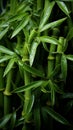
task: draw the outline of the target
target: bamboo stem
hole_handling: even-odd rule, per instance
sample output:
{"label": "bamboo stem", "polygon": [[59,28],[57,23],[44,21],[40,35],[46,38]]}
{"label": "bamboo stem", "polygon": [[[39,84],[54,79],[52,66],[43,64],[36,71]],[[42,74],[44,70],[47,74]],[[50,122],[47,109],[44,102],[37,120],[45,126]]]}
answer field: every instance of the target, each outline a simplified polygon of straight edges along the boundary
{"label": "bamboo stem", "polygon": [[[28,90],[24,92],[24,103],[23,107],[22,116],[24,116],[26,124],[27,123],[31,122],[30,121],[30,114],[31,113],[27,114],[27,109],[31,96],[31,90]],[[30,82],[31,78],[30,77],[30,73],[26,71],[24,71],[24,81],[25,85],[28,85]],[[26,64],[27,62],[27,64],[29,63],[25,60],[29,58],[27,46],[27,43],[24,43],[24,49],[23,47],[24,53],[23,58]],[[25,127],[21,128],[24,129],[25,129]]]}
{"label": "bamboo stem", "polygon": [[65,38],[61,37],[59,39],[59,43],[61,44],[58,44],[57,49],[58,54],[57,54],[56,58],[56,62],[55,66],[56,66],[61,63],[61,54],[63,50],[63,47],[64,39]]}
{"label": "bamboo stem", "polygon": [[8,114],[10,111],[10,105],[11,107],[10,103],[10,99],[11,93],[10,94],[11,89],[11,85],[12,75],[12,71],[11,69],[7,76],[6,87],[4,93],[4,115]]}
{"label": "bamboo stem", "polygon": [[3,67],[0,66],[0,112],[1,110],[0,114],[1,112],[0,118],[2,116],[3,112],[3,108],[4,102],[3,104],[4,98],[3,93],[4,87],[4,83],[3,74],[4,70]]}

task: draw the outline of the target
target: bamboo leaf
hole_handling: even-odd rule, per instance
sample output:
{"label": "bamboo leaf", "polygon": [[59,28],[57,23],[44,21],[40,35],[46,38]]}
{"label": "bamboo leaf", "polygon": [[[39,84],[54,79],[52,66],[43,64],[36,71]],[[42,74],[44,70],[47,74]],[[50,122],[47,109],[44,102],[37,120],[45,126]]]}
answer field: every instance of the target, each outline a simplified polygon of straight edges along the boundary
{"label": "bamboo leaf", "polygon": [[11,55],[15,54],[14,53],[14,52],[5,47],[1,45],[0,46],[0,52],[3,53]]}
{"label": "bamboo leaf", "polygon": [[34,97],[35,99],[34,95],[31,95],[31,97],[29,101],[29,103],[27,107],[26,114],[27,115],[31,112],[34,102]]}
{"label": "bamboo leaf", "polygon": [[73,99],[73,93],[71,93],[67,92],[69,93],[64,93],[62,96],[62,98],[66,98]]}
{"label": "bamboo leaf", "polygon": [[73,55],[69,54],[70,55],[66,55],[66,58],[71,61],[73,61]]}
{"label": "bamboo leaf", "polygon": [[66,81],[67,73],[67,63],[66,56],[63,54],[61,58],[61,70],[63,79]]}
{"label": "bamboo leaf", "polygon": [[4,76],[8,75],[7,74],[12,68],[14,64],[14,63],[16,60],[14,57],[12,60],[11,58],[9,62],[8,63],[8,64],[5,69],[3,77]]}
{"label": "bamboo leaf", "polygon": [[8,114],[6,115],[1,119],[0,120],[0,129],[4,127],[11,118],[12,114]]}
{"label": "bamboo leaf", "polygon": [[8,32],[9,27],[6,28],[0,32],[0,41],[2,39],[4,35]]}
{"label": "bamboo leaf", "polygon": [[62,11],[69,17],[69,13],[70,13],[65,3],[64,2],[56,1],[57,4]]}
{"label": "bamboo leaf", "polygon": [[68,121],[62,116],[58,113],[53,110],[52,108],[48,107],[44,107],[43,110],[53,118],[57,121],[61,123],[62,124],[66,125],[70,125]]}
{"label": "bamboo leaf", "polygon": [[54,84],[50,79],[48,83],[49,84],[51,91],[51,102],[53,106],[55,103],[55,95]]}
{"label": "bamboo leaf", "polygon": [[37,49],[37,48],[39,44],[38,43],[34,41],[31,46],[30,55],[29,60],[30,58],[30,65],[31,67],[34,61]]}
{"label": "bamboo leaf", "polygon": [[12,59],[12,56],[6,55],[4,56],[0,56],[0,63],[4,62],[10,59],[11,57]]}
{"label": "bamboo leaf", "polygon": [[14,111],[12,115],[10,125],[10,129],[13,130],[14,126],[15,128],[16,116],[16,111]]}
{"label": "bamboo leaf", "polygon": [[14,93],[18,93],[26,91],[32,89],[34,89],[41,86],[41,85],[45,82],[41,80],[39,81],[35,81],[27,85],[22,86],[13,90]]}
{"label": "bamboo leaf", "polygon": [[23,69],[32,74],[39,77],[44,77],[44,72],[43,74],[40,70],[33,68],[35,67],[31,67],[25,63],[23,65],[23,62],[19,61],[18,60],[19,67],[20,65]]}
{"label": "bamboo leaf", "polygon": [[58,45],[59,43],[59,42],[56,38],[47,36],[40,36],[42,37],[37,37],[37,41],[42,42],[53,44]]}
{"label": "bamboo leaf", "polygon": [[51,13],[54,6],[55,2],[49,2],[48,6],[47,7],[45,12],[44,13],[42,18],[40,22],[39,29],[39,30],[42,29],[45,24],[49,18]]}
{"label": "bamboo leaf", "polygon": [[64,18],[57,20],[53,22],[49,23],[45,25],[44,26],[43,28],[39,30],[41,32],[46,30],[52,28],[56,27],[63,23],[67,18]]}
{"label": "bamboo leaf", "polygon": [[29,16],[28,16],[24,18],[23,19],[20,23],[16,28],[13,33],[11,38],[12,38],[18,34],[28,23],[29,21]]}
{"label": "bamboo leaf", "polygon": [[68,41],[72,39],[73,37],[73,26],[69,31],[66,38],[67,38]]}

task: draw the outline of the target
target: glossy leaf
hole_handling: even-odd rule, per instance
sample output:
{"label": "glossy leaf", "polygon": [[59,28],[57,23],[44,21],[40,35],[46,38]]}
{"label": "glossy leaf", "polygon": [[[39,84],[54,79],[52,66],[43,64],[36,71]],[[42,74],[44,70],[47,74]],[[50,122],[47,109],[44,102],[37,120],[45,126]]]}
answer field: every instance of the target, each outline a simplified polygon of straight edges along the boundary
{"label": "glossy leaf", "polygon": [[29,103],[27,107],[26,114],[27,115],[31,112],[34,102],[35,97],[33,96],[35,95],[31,95],[31,98],[29,99]]}
{"label": "glossy leaf", "polygon": [[14,63],[16,59],[14,57],[12,60],[11,58],[7,65],[5,69],[3,77],[4,76],[6,76],[9,71],[13,68]]}
{"label": "glossy leaf", "polygon": [[55,103],[55,96],[54,83],[50,80],[49,79],[48,85],[50,86],[51,92],[51,102],[53,106]]}
{"label": "glossy leaf", "polygon": [[19,21],[24,17],[27,15],[23,13],[18,14],[20,15],[16,15],[11,17],[6,21],[9,23],[13,22],[17,20]]}
{"label": "glossy leaf", "polygon": [[0,63],[4,62],[10,59],[11,57],[12,59],[12,56],[6,55],[4,56],[0,56]]}
{"label": "glossy leaf", "polygon": [[40,70],[33,68],[35,67],[30,67],[29,65],[25,64],[24,64],[20,61],[18,61],[19,65],[20,66],[25,70],[30,73],[36,76],[40,77],[44,77],[44,72],[43,74]]}
{"label": "glossy leaf", "polygon": [[0,129],[4,127],[11,118],[12,114],[8,114],[6,115],[1,119],[0,120]]}
{"label": "glossy leaf", "polygon": [[50,43],[53,44],[58,45],[59,43],[57,39],[53,37],[47,36],[40,36],[42,37],[38,37],[37,40],[40,42]]}
{"label": "glossy leaf", "polygon": [[43,28],[43,27],[46,23],[49,18],[51,13],[54,6],[55,2],[49,2],[49,4],[46,9],[44,13],[42,18],[41,19],[39,27],[39,30]]}
{"label": "glossy leaf", "polygon": [[31,46],[30,55],[29,59],[30,61],[30,66],[32,66],[34,61],[37,49],[37,48],[39,44],[38,43],[34,41]]}
{"label": "glossy leaf", "polygon": [[28,44],[32,44],[33,39],[35,39],[35,37],[37,34],[36,30],[34,29],[32,30],[31,30],[28,40]]}
{"label": "glossy leaf", "polygon": [[67,18],[63,18],[61,19],[60,19],[56,21],[49,23],[45,25],[44,26],[43,28],[39,30],[41,32],[51,28],[51,29],[58,26],[63,23],[66,19]]}
{"label": "glossy leaf", "polygon": [[73,61],[73,55],[69,54],[70,55],[66,55],[66,58],[71,61]]}
{"label": "glossy leaf", "polygon": [[10,125],[10,129],[13,130],[15,126],[16,118],[16,112],[15,110],[12,114]]}
{"label": "glossy leaf", "polygon": [[63,54],[61,58],[61,70],[63,79],[66,80],[67,74],[67,60],[65,55]]}
{"label": "glossy leaf", "polygon": [[67,38],[68,41],[72,39],[73,37],[73,26],[69,31],[66,38]]}
{"label": "glossy leaf", "polygon": [[1,45],[0,46],[0,52],[3,53],[11,55],[15,54],[14,53],[14,52],[5,47]]}
{"label": "glossy leaf", "polygon": [[69,122],[62,116],[58,113],[53,110],[52,108],[48,107],[44,107],[44,109],[43,107],[44,111],[57,121],[61,123],[61,124],[68,125],[69,125]]}
{"label": "glossy leaf", "polygon": [[69,13],[70,13],[65,3],[63,2],[57,1],[56,0],[57,4],[62,11],[69,17]]}
{"label": "glossy leaf", "polygon": [[41,86],[41,85],[45,82],[41,80],[39,81],[35,81],[27,85],[22,86],[13,90],[14,93],[18,93],[26,91],[32,89],[34,89]]}
{"label": "glossy leaf", "polygon": [[9,27],[6,28],[0,32],[0,41],[8,31]]}
{"label": "glossy leaf", "polygon": [[13,33],[11,38],[12,38],[18,34],[28,23],[29,21],[29,16],[28,16],[24,18],[23,19],[20,23],[16,28]]}

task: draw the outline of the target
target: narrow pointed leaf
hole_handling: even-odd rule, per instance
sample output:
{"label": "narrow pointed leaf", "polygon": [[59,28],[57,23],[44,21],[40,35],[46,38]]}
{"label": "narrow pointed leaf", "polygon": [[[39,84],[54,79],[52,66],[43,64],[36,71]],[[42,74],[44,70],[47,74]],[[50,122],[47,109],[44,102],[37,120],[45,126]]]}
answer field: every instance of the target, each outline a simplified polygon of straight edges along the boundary
{"label": "narrow pointed leaf", "polygon": [[66,58],[71,61],[73,61],[73,55],[69,54],[70,55],[66,55]]}
{"label": "narrow pointed leaf", "polygon": [[66,19],[67,18],[63,18],[61,19],[60,19],[56,21],[49,23],[45,25],[44,26],[43,28],[39,30],[41,32],[47,30],[47,29],[56,27],[63,23]]}
{"label": "narrow pointed leaf", "polygon": [[67,60],[65,55],[63,54],[61,58],[61,69],[62,75],[64,80],[66,80],[67,74]]}
{"label": "narrow pointed leaf", "polygon": [[73,26],[69,31],[66,38],[67,38],[68,41],[72,39],[73,37]]}
{"label": "narrow pointed leaf", "polygon": [[49,18],[51,13],[54,6],[55,2],[49,2],[49,5],[47,7],[45,12],[44,13],[42,18],[40,22],[39,29],[39,30],[43,28],[43,27],[46,23]]}
{"label": "narrow pointed leaf", "polygon": [[4,35],[8,32],[9,27],[6,28],[0,32],[0,41],[2,39]]}
{"label": "narrow pointed leaf", "polygon": [[70,13],[65,3],[63,2],[57,1],[56,0],[57,4],[62,11],[69,17],[69,13]]}
{"label": "narrow pointed leaf", "polygon": [[24,18],[23,19],[20,23],[16,28],[13,33],[11,38],[12,38],[18,34],[28,23],[29,21],[29,16],[28,16]]}
{"label": "narrow pointed leaf", "polygon": [[36,76],[40,77],[44,77],[44,72],[43,74],[40,70],[33,68],[35,67],[30,67],[30,66],[24,63],[24,64],[20,61],[18,61],[19,65],[20,66],[25,70],[30,73]]}
{"label": "narrow pointed leaf", "polygon": [[59,42],[56,38],[47,36],[40,36],[42,37],[38,37],[37,39],[39,42],[43,42],[53,44],[58,45],[59,43]]}
{"label": "narrow pointed leaf", "polygon": [[29,114],[31,112],[34,102],[34,95],[31,95],[31,97],[29,101],[29,105],[28,103],[26,114]]}
{"label": "narrow pointed leaf", "polygon": [[31,46],[30,55],[30,59],[29,57],[30,61],[30,65],[31,67],[34,61],[37,49],[37,48],[39,44],[37,42],[33,42]]}
{"label": "narrow pointed leaf", "polygon": [[10,125],[10,129],[13,130],[14,126],[15,128],[16,116],[16,111],[14,111],[12,115]]}
{"label": "narrow pointed leaf", "polygon": [[4,127],[10,119],[12,115],[13,114],[7,114],[9,115],[5,115],[1,120],[0,118],[0,129]]}
{"label": "narrow pointed leaf", "polygon": [[5,69],[3,77],[4,76],[8,75],[7,74],[12,68],[14,64],[15,60],[15,58],[11,59],[10,60],[8,63],[8,64]]}
{"label": "narrow pointed leaf", "polygon": [[0,63],[4,62],[10,59],[11,57],[12,59],[12,56],[6,55],[5,56],[1,56],[0,59]]}
{"label": "narrow pointed leaf", "polygon": [[14,52],[5,47],[1,45],[0,46],[0,52],[3,53],[11,55],[15,54],[14,53]]}
{"label": "narrow pointed leaf", "polygon": [[69,125],[69,122],[62,116],[58,113],[53,110],[54,109],[47,107],[42,108],[44,109],[44,111],[57,121],[61,123],[61,124],[68,125]]}
{"label": "narrow pointed leaf", "polygon": [[15,89],[14,91],[13,89],[13,92],[18,93],[26,91],[32,89],[34,89],[41,86],[41,85],[45,82],[41,80],[39,81],[35,81],[25,86],[25,85]]}

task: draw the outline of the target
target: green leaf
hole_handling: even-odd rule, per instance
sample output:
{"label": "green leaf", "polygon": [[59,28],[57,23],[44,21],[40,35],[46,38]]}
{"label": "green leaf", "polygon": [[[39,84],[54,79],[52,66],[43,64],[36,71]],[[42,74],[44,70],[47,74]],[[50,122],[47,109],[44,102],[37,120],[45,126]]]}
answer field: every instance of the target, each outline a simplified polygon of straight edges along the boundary
{"label": "green leaf", "polygon": [[61,58],[61,70],[63,79],[66,81],[67,73],[67,60],[65,55],[63,54]]}
{"label": "green leaf", "polygon": [[27,107],[26,114],[27,115],[31,112],[34,102],[34,95],[31,95],[31,99],[30,97],[28,105]]}
{"label": "green leaf", "polygon": [[13,33],[11,38],[12,38],[18,34],[28,23],[29,21],[29,16],[26,17],[22,19],[22,20],[16,28]]}
{"label": "green leaf", "polygon": [[8,32],[9,27],[5,28],[4,30],[0,31],[0,41],[2,39],[4,35]]}
{"label": "green leaf", "polygon": [[18,93],[26,91],[32,89],[34,89],[41,86],[41,85],[45,82],[41,80],[39,81],[35,81],[27,85],[22,86],[13,90],[14,93]]}
{"label": "green leaf", "polygon": [[71,61],[73,61],[73,55],[69,54],[70,55],[66,55],[66,58]]}
{"label": "green leaf", "polygon": [[44,78],[44,72],[43,74],[40,70],[33,68],[35,67],[31,67],[25,63],[24,62],[24,65],[22,61],[18,61],[19,66],[20,66],[25,70],[30,73],[36,76]]}
{"label": "green leaf", "polygon": [[57,4],[62,11],[69,17],[69,13],[70,13],[65,3],[64,2],[56,1]]}
{"label": "green leaf", "polygon": [[5,69],[3,77],[4,76],[8,75],[7,74],[12,68],[14,64],[14,63],[16,60],[14,57],[12,60],[11,58],[7,65]]}
{"label": "green leaf", "polygon": [[69,31],[66,38],[67,38],[68,42],[69,41],[73,38],[73,26]]}
{"label": "green leaf", "polygon": [[55,103],[55,95],[54,84],[50,79],[48,83],[49,84],[51,91],[51,102],[53,106]]}
{"label": "green leaf", "polygon": [[43,28],[39,30],[41,32],[46,30],[52,28],[56,27],[63,23],[67,18],[64,18],[57,20],[53,22],[49,23],[45,25],[44,26]]}
{"label": "green leaf", "polygon": [[40,43],[38,43],[34,41],[31,46],[30,55],[29,59],[30,61],[30,65],[31,67],[34,61],[37,49],[37,48],[39,44]]}
{"label": "green leaf", "polygon": [[10,125],[10,129],[13,130],[14,126],[15,128],[16,116],[16,112],[15,110],[12,114]]}
{"label": "green leaf", "polygon": [[50,78],[55,77],[58,73],[60,68],[60,64],[58,64],[51,73],[48,78]]}
{"label": "green leaf", "polygon": [[11,118],[12,114],[8,114],[6,115],[1,119],[0,120],[0,129],[4,127]]}
{"label": "green leaf", "polygon": [[48,107],[44,107],[43,110],[53,118],[57,121],[61,123],[61,124],[68,125],[69,125],[69,122],[62,116],[58,113],[53,110],[52,108]]}
{"label": "green leaf", "polygon": [[73,99],[73,93],[71,93],[67,92],[69,93],[64,93],[62,96],[62,98],[66,98]]}
{"label": "green leaf", "polygon": [[57,45],[59,44],[59,42],[56,38],[47,36],[39,36],[41,37],[37,37],[37,41],[42,42],[49,43]]}
{"label": "green leaf", "polygon": [[0,63],[4,62],[12,58],[12,56],[6,55],[4,56],[0,56]]}
{"label": "green leaf", "polygon": [[0,46],[0,52],[3,53],[11,55],[15,54],[14,53],[14,52],[5,47],[1,45]]}
{"label": "green leaf", "polygon": [[19,21],[20,20],[27,15],[24,13],[20,13],[20,14],[13,16],[12,16],[6,21],[9,23],[13,22],[17,20]]}
{"label": "green leaf", "polygon": [[51,13],[54,6],[55,2],[49,2],[48,6],[46,7],[44,8],[46,8],[44,12],[43,17],[41,19],[39,27],[39,30],[42,29],[45,24],[49,18]]}

